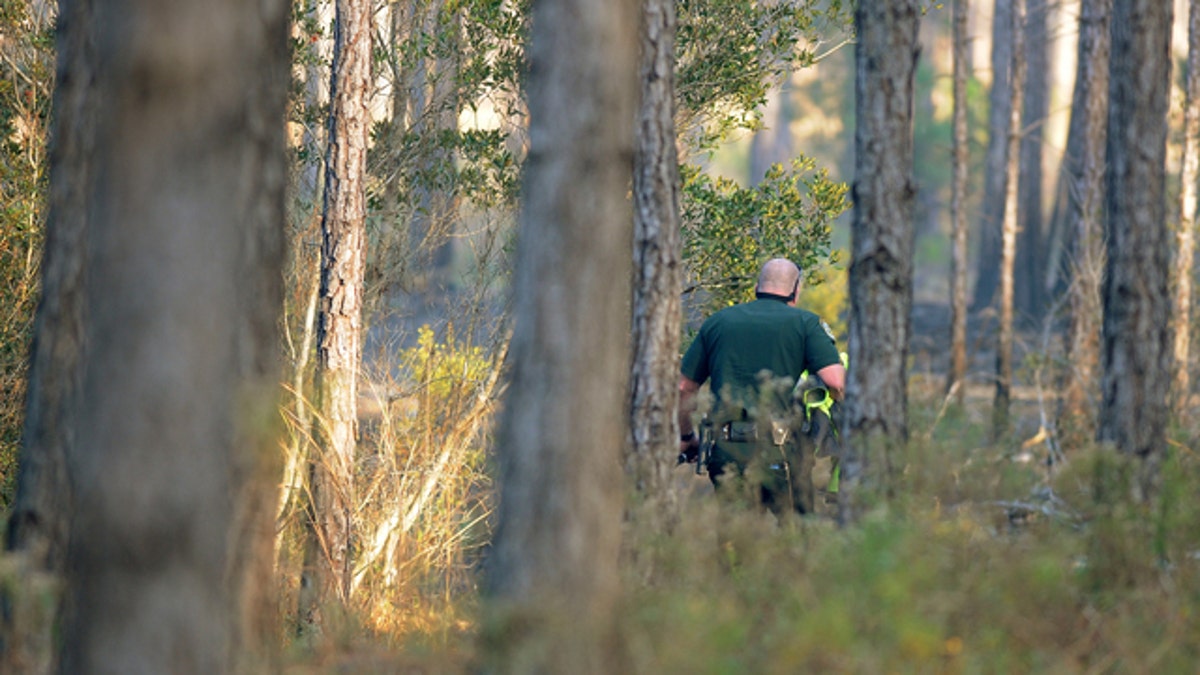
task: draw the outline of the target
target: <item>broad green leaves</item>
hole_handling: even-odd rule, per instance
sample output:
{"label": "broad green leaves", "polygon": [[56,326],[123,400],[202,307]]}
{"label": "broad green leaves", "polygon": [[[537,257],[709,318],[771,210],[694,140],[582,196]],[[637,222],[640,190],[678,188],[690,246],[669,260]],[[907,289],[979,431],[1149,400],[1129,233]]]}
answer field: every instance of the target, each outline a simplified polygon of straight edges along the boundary
{"label": "broad green leaves", "polygon": [[683,208],[684,259],[687,266],[685,293],[703,291],[708,295],[707,305],[713,308],[725,306],[752,298],[755,275],[763,262],[774,257],[786,257],[797,263],[808,275],[808,281],[818,281],[817,270],[823,261],[837,262],[837,251],[831,251],[831,223],[847,206],[847,185],[829,180],[827,170],[817,168],[814,160],[799,156],[786,171],[781,165],[773,165],[758,187],[744,188],[729,179],[711,177],[693,166],[684,167]]}

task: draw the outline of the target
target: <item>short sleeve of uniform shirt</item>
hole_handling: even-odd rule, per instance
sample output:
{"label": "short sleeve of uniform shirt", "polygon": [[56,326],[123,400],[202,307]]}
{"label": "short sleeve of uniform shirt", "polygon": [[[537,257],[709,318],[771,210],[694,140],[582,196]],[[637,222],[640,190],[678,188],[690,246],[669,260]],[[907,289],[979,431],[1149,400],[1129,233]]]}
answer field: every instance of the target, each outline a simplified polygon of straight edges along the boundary
{"label": "short sleeve of uniform shirt", "polygon": [[786,376],[797,379],[804,370],[814,372],[841,361],[831,330],[816,314],[770,299],[762,299],[724,309],[709,317],[685,354],[681,366],[681,374],[698,383],[703,383],[711,377],[713,390],[718,392],[723,385],[746,386],[755,384],[759,372],[765,369],[777,376]]}

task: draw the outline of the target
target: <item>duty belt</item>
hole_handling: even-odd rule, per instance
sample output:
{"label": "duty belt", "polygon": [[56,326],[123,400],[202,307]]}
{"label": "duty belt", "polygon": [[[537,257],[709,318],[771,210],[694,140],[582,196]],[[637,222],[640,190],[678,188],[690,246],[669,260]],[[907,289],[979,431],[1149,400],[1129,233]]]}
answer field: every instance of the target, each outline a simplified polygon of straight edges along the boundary
{"label": "duty belt", "polygon": [[[741,443],[756,443],[759,439],[759,427],[756,421],[729,421],[720,426],[718,437],[721,441]],[[771,420],[771,440],[774,445],[779,446],[786,444],[791,435],[791,428],[788,423]]]}

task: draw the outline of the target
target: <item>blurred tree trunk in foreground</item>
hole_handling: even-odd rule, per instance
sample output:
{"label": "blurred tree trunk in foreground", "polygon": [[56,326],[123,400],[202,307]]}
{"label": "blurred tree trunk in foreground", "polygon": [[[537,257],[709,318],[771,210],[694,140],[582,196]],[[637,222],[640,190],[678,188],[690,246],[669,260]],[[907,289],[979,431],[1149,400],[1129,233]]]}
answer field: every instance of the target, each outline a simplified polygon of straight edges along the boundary
{"label": "blurred tree trunk in foreground", "polygon": [[77,442],[68,446],[68,470],[73,493],[61,672],[179,673],[262,672],[278,665],[271,554],[278,445],[278,343],[286,170],[283,123],[288,76],[287,3],[281,0],[192,2],[185,0],[113,0],[96,23],[94,147],[83,198],[89,204],[83,329],[85,354],[80,394],[67,416]]}
{"label": "blurred tree trunk in foreground", "polygon": [[64,570],[72,492],[67,473],[68,450],[77,440],[70,426],[72,410],[77,409],[82,374],[84,297],[84,247],[88,219],[87,210],[94,126],[95,33],[91,0],[64,0],[60,3],[56,36],[57,65],[50,121],[50,184],[41,276],[42,291],[35,318],[23,431],[17,467],[16,496],[9,517],[5,546],[8,551],[25,553],[22,572],[28,576],[20,588],[8,587],[4,592],[0,636],[0,671],[49,672],[53,649],[53,627],[60,594],[52,591],[49,607],[34,579],[58,583]]}
{"label": "blurred tree trunk in foreground", "polygon": [[1108,104],[1111,0],[1083,0],[1080,12],[1077,66],[1064,167],[1069,270],[1069,317],[1065,340],[1066,367],[1061,387],[1062,396],[1056,426],[1067,446],[1094,433],[1097,407],[1096,392],[1100,391],[1100,338],[1102,315],[1100,289],[1104,266],[1103,214],[1104,208],[1105,156]]}
{"label": "blurred tree trunk in foreground", "polygon": [[312,458],[308,528],[299,602],[301,629],[320,622],[320,606],[329,603],[345,603],[348,599],[351,567],[350,547],[354,505],[353,474],[357,436],[358,375],[362,356],[362,307],[366,241],[366,155],[370,120],[367,105],[371,58],[371,4],[365,0],[337,0],[335,7],[335,27],[322,231],[320,303],[317,336],[317,349],[318,453]]}
{"label": "blurred tree trunk in foreground", "polygon": [[992,305],[999,282],[999,265],[1007,170],[1008,127],[1011,115],[1011,90],[1009,79],[1012,57],[1011,12],[1012,0],[994,0],[991,61],[992,77],[989,100],[988,144],[984,162],[985,188],[979,221],[980,233],[976,282],[971,309],[978,312]]}
{"label": "blurred tree trunk in foreground", "polygon": [[858,39],[856,50],[856,171],[853,193],[852,257],[849,274],[851,310],[849,344],[850,369],[846,404],[847,442],[843,447],[838,519],[843,525],[856,520],[866,505],[863,490],[882,490],[890,481],[892,454],[907,442],[906,360],[909,342],[912,293],[913,218],[916,189],[913,176],[913,90],[919,46],[917,40],[920,13],[917,0],[861,0],[855,16]]}
{"label": "blurred tree trunk in foreground", "polygon": [[1186,414],[1191,389],[1189,369],[1190,353],[1190,326],[1198,194],[1200,190],[1200,0],[1191,0],[1188,4],[1188,47],[1185,106],[1184,139],[1181,179],[1181,211],[1173,271],[1174,278],[1173,349],[1175,371],[1172,380],[1174,410],[1181,416]]}
{"label": "blurred tree trunk in foreground", "polygon": [[1107,150],[1108,163],[1107,196],[1108,217],[1107,264],[1104,280],[1103,361],[1103,396],[1098,439],[1113,444],[1123,453],[1142,460],[1136,497],[1145,499],[1157,490],[1159,467],[1164,456],[1168,415],[1166,396],[1170,382],[1169,232],[1165,209],[1165,160],[1171,65],[1170,52],[1173,4],[1159,0],[1114,0]]}
{"label": "blurred tree trunk in foreground", "polygon": [[678,423],[677,419],[682,278],[680,226],[680,180],[674,121],[674,76],[675,10],[673,0],[645,0],[643,5],[640,53],[641,98],[637,121],[633,184],[634,222],[633,309],[632,327],[633,357],[630,386],[631,402],[631,438],[625,467],[642,495],[665,497],[668,474],[678,446]]}
{"label": "blurred tree trunk in foreground", "polygon": [[605,673],[622,670],[612,662],[622,497],[621,447],[627,439],[632,217],[626,196],[631,176],[637,78],[638,5],[632,0],[534,0],[529,50],[530,149],[526,167],[515,277],[511,380],[497,437],[500,466],[497,527],[485,590],[491,616],[483,633],[485,655],[497,672]]}
{"label": "blurred tree trunk in foreground", "polygon": [[79,391],[83,353],[83,322],[84,246],[86,240],[88,195],[94,134],[95,31],[90,0],[63,0],[60,4],[57,32],[57,67],[50,135],[50,188],[42,278],[42,294],[37,313],[17,487],[17,498],[10,515],[7,548],[31,552],[39,569],[60,574],[67,540],[70,487],[66,473],[67,448],[76,441],[67,425]]}
{"label": "blurred tree trunk in foreground", "polygon": [[1012,381],[1014,290],[1014,273],[1019,225],[1019,183],[1024,83],[1026,68],[1024,45],[1025,0],[1013,0],[1011,10],[1012,63],[1010,67],[1010,117],[1008,131],[1007,172],[1005,197],[1001,233],[999,304],[998,311],[999,315],[996,350],[996,378],[993,404],[992,439],[997,442],[1008,432]]}
{"label": "blurred tree trunk in foreground", "polygon": [[964,205],[967,187],[969,154],[967,116],[967,85],[969,77],[969,51],[968,18],[970,11],[970,0],[954,0],[952,19],[953,58],[953,151],[951,211],[952,229],[951,301],[951,365],[946,384],[947,392],[954,392],[957,405],[965,405],[966,376],[968,364],[966,347],[967,333],[967,253],[968,235]]}

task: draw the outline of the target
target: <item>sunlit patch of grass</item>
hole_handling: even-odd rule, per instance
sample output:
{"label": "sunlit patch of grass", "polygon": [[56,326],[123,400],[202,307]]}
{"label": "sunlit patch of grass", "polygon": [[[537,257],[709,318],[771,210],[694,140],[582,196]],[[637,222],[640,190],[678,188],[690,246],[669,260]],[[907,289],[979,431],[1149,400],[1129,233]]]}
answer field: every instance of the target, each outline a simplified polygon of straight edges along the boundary
{"label": "sunlit patch of grass", "polygon": [[[363,638],[373,645],[441,650],[463,641],[462,636],[472,631],[480,549],[489,542],[492,493],[485,452],[486,440],[497,395],[503,350],[493,345],[488,350],[458,336],[450,326],[438,337],[424,326],[414,344],[382,363],[364,392],[368,404],[360,404],[360,440],[353,492],[356,496],[350,602],[345,608],[345,622],[357,636],[344,640],[326,629],[322,649],[354,650]],[[294,508],[284,513],[278,570],[283,580],[285,614],[293,611],[302,558],[303,512]],[[292,434],[303,440],[306,432],[293,427]],[[296,444],[316,452],[309,442]]]}

